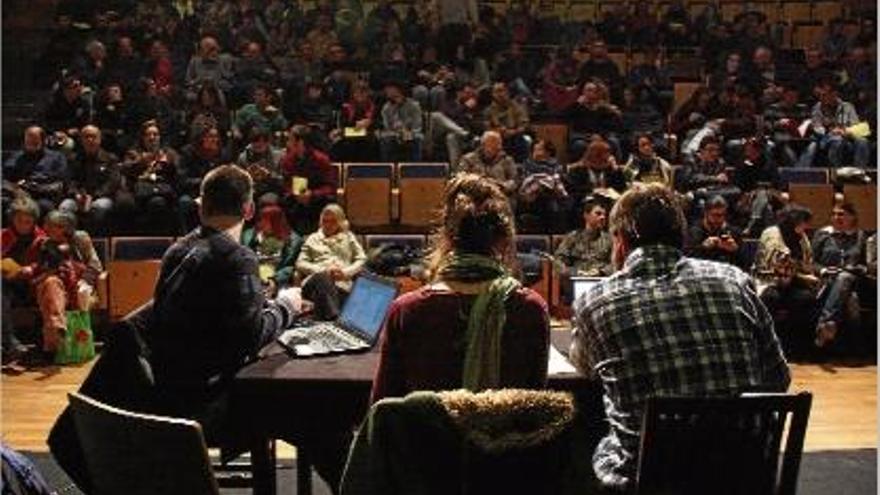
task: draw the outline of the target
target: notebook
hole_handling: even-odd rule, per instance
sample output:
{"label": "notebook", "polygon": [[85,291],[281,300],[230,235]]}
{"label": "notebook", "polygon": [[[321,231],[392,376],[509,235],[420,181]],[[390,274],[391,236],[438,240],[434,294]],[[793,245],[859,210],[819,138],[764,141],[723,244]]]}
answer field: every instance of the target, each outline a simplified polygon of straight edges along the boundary
{"label": "notebook", "polygon": [[336,321],[328,322],[314,322],[287,330],[278,337],[278,342],[295,356],[316,356],[369,350],[375,343],[391,304],[396,297],[398,290],[396,282],[370,274],[362,274],[355,280],[350,294],[341,308],[341,313]]}
{"label": "notebook", "polygon": [[603,277],[596,277],[577,276],[571,277],[573,300],[571,301],[576,301],[593,286],[606,279]]}

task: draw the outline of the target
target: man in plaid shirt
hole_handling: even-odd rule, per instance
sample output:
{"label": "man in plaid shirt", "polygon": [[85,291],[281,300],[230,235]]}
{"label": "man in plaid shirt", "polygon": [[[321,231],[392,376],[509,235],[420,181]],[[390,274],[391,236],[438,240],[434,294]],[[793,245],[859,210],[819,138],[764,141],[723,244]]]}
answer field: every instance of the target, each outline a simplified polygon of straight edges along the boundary
{"label": "man in plaid shirt", "polygon": [[599,481],[604,487],[627,489],[634,483],[644,403],[651,396],[694,396],[735,394],[746,391],[785,391],[790,381],[789,371],[774,331],[771,316],[757,297],[752,281],[744,272],[730,265],[684,257],[681,252],[686,224],[683,213],[673,192],[659,185],[651,185],[624,193],[611,212],[612,256],[617,272],[576,301],[571,356],[573,363],[585,373],[602,379],[606,411],[611,431],[599,444],[593,456],[593,467]]}

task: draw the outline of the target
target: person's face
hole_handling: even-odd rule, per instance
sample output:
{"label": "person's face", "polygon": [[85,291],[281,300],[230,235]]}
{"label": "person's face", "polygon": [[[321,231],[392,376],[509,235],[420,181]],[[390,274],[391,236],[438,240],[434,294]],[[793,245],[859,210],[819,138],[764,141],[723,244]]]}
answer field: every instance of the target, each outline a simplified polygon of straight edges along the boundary
{"label": "person's face", "polygon": [[805,53],[805,63],[808,68],[814,68],[818,66],[822,63],[822,56],[820,50],[807,50]]}
{"label": "person's face", "polygon": [[19,235],[30,235],[34,231],[35,223],[35,219],[29,213],[18,212],[13,215],[12,221],[15,232]]}
{"label": "person's face", "polygon": [[252,59],[258,59],[261,54],[261,49],[259,44],[255,43],[249,43],[246,48],[245,53],[245,57]]}
{"label": "person's face", "polygon": [[710,143],[703,147],[700,151],[700,156],[702,160],[706,162],[713,163],[718,161],[720,157],[720,146],[714,143]]}
{"label": "person's face", "polygon": [[737,54],[732,54],[728,56],[726,64],[727,72],[731,73],[738,72],[740,65],[740,56]]}
{"label": "person's face", "polygon": [[592,230],[602,230],[605,226],[607,215],[607,211],[602,207],[597,205],[594,206],[588,211],[584,213],[584,221],[586,227]]}
{"label": "person's face", "polygon": [[101,135],[97,128],[89,126],[80,131],[81,142],[83,149],[87,154],[92,155],[97,153],[101,145]]}
{"label": "person's face", "polygon": [[590,54],[591,58],[600,59],[604,59],[607,55],[607,47],[604,42],[596,42],[591,45],[590,50]]}
{"label": "person's face", "polygon": [[150,150],[154,150],[158,148],[160,144],[161,136],[158,127],[154,126],[149,126],[144,130],[143,137],[144,146]]}
{"label": "person's face", "polygon": [[640,137],[638,141],[638,151],[641,156],[646,157],[651,157],[654,155],[653,144],[650,138],[644,137]]}
{"label": "person's face", "polygon": [[748,143],[744,148],[745,158],[753,163],[758,161],[761,157],[763,151],[760,145],[755,143],[756,144]]}
{"label": "person's face", "polygon": [[836,103],[837,96],[836,91],[832,88],[828,86],[820,86],[817,91],[817,95],[819,99],[823,105],[832,105]]}
{"label": "person's face", "polygon": [[64,89],[64,95],[67,99],[71,101],[77,98],[81,95],[82,91],[82,83],[78,79],[74,79],[67,84]]}
{"label": "person's face", "polygon": [[782,94],[782,102],[787,106],[792,106],[797,104],[799,99],[799,95],[798,91],[794,88],[789,87],[784,90]]}
{"label": "person's face", "polygon": [[322,90],[321,86],[312,85],[308,87],[307,94],[308,99],[314,100],[318,100],[321,98]]}
{"label": "person's face", "polygon": [[807,222],[801,222],[794,227],[794,231],[797,235],[802,236],[806,233],[809,227],[809,223]]}
{"label": "person's face", "polygon": [[707,210],[704,215],[705,224],[712,232],[717,231],[723,227],[726,221],[727,211],[725,207],[715,207]]}
{"label": "person's face", "polygon": [[259,107],[264,107],[270,104],[269,96],[264,89],[260,88],[255,90],[253,94],[253,100],[255,104]]}
{"label": "person's face", "polygon": [[502,148],[502,140],[498,136],[490,135],[483,139],[482,146],[483,152],[485,156],[489,158],[493,158],[498,155]]}
{"label": "person's face", "polygon": [[120,37],[117,42],[117,52],[119,56],[124,57],[131,57],[134,53],[133,44],[131,38],[127,37]]}
{"label": "person's face", "polygon": [[837,230],[850,230],[855,228],[856,224],[856,217],[840,207],[835,207],[832,211],[831,218],[832,226]]}
{"label": "person's face", "polygon": [[205,38],[201,44],[201,54],[203,58],[212,59],[216,59],[219,54],[219,46],[216,40],[212,38]]}
{"label": "person's face", "polygon": [[758,48],[755,52],[753,57],[753,61],[756,66],[761,68],[766,67],[770,65],[772,61],[772,53],[766,48]]}
{"label": "person's face", "polygon": [[220,151],[220,136],[219,132],[216,128],[208,130],[202,137],[201,142],[201,148],[205,151],[216,153]]}
{"label": "person's face", "polygon": [[112,85],[107,87],[107,100],[114,103],[123,101],[122,87],[118,85]]}
{"label": "person's face", "polygon": [[329,211],[326,211],[321,214],[320,221],[321,230],[325,236],[330,236],[338,233],[340,229],[339,220],[334,213]]}
{"label": "person's face", "polygon": [[23,146],[26,153],[35,153],[39,151],[43,148],[43,144],[42,133],[38,130],[34,128],[31,128],[26,130],[24,137],[24,141]]}
{"label": "person's face", "polygon": [[548,154],[545,147],[545,143],[543,141],[539,141],[535,143],[533,148],[532,155],[533,160],[538,161],[545,160],[549,158]]}
{"label": "person's face", "polygon": [[509,94],[507,89],[505,85],[501,84],[496,84],[492,90],[492,96],[493,100],[499,103],[506,103],[509,99]]}
{"label": "person's face", "polygon": [[328,51],[328,59],[332,62],[340,62],[344,61],[346,57],[346,53],[344,48],[340,45],[332,45]]}
{"label": "person's face", "polygon": [[66,238],[64,228],[63,226],[47,222],[44,229],[48,237],[52,240],[58,242],[65,242]]}
{"label": "person's face", "polygon": [[296,156],[300,156],[304,154],[305,150],[305,145],[302,139],[298,137],[291,132],[288,137],[287,146],[287,150],[291,153]]}
{"label": "person's face", "polygon": [[267,152],[269,148],[269,140],[268,136],[259,136],[252,139],[251,143],[251,147],[254,152],[261,154],[263,154]]}
{"label": "person's face", "polygon": [[393,102],[397,103],[402,100],[402,93],[398,87],[394,86],[387,86],[384,91],[385,91],[385,95],[387,99]]}
{"label": "person's face", "polygon": [[600,98],[600,93],[599,89],[597,85],[592,83],[588,83],[583,86],[582,93],[584,100],[588,103],[597,103]]}

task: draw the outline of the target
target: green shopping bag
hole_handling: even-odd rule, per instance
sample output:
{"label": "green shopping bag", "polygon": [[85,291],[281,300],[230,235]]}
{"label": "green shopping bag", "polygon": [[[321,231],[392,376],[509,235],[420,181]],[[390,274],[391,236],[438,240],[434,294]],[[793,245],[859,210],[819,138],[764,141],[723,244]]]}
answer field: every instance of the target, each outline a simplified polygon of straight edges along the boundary
{"label": "green shopping bag", "polygon": [[72,310],[66,312],[67,324],[67,329],[60,343],[55,355],[55,364],[71,364],[87,362],[95,356],[94,339],[91,324],[90,311]]}

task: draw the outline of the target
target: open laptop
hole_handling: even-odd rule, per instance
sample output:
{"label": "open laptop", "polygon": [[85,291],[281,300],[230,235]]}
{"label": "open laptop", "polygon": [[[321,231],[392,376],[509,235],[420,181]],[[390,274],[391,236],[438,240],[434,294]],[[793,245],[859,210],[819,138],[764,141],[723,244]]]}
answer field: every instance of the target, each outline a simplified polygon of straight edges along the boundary
{"label": "open laptop", "polygon": [[362,274],[355,279],[352,290],[341,309],[341,313],[336,321],[328,322],[314,322],[287,330],[276,340],[295,356],[316,356],[369,350],[375,343],[391,304],[396,297],[398,291],[397,282],[370,274]]}
{"label": "open laptop", "polygon": [[571,292],[573,296],[572,302],[579,300],[579,298],[593,286],[605,280],[605,277],[571,276],[572,290]]}

